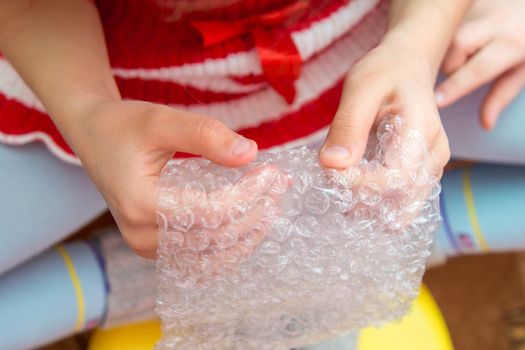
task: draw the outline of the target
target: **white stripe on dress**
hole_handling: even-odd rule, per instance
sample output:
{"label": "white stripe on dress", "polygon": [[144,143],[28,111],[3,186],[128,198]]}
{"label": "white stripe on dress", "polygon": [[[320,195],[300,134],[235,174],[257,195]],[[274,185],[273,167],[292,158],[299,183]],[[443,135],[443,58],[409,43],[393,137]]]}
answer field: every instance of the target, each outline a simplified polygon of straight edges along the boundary
{"label": "white stripe on dress", "polygon": [[[283,98],[270,87],[239,98],[207,104],[182,105],[172,104],[173,108],[184,110],[195,113],[215,117],[234,130],[238,130],[257,126],[263,123],[280,119],[284,115],[295,112],[308,103],[314,100],[342,79],[351,66],[375,45],[383,34],[385,25],[385,16],[377,11],[352,33],[348,34],[333,45],[330,49],[323,52],[305,64],[301,75],[295,82],[297,94],[293,104],[287,104]],[[45,109],[36,97],[6,60],[0,58],[0,93],[29,107],[45,113]]]}
{"label": "white stripe on dress", "polygon": [[[269,88],[251,95],[229,101],[198,106],[173,106],[183,109],[216,117],[232,128],[237,130],[258,125],[265,122],[279,119],[284,115],[297,111],[305,104],[313,100],[340,80],[356,60],[373,47],[383,34],[385,26],[385,20],[384,11],[379,11],[366,19],[358,29],[342,39],[331,48],[313,59],[305,65],[302,76],[296,81],[297,96],[296,101],[291,105],[286,104],[282,97]],[[0,58],[0,94],[21,103],[27,107],[45,113],[44,107],[11,66],[5,59]],[[53,154],[64,161],[75,164],[80,164],[79,160],[63,150],[45,133],[36,131],[25,135],[8,135],[0,132],[0,141],[10,144],[22,144],[37,140],[43,141]],[[311,134],[268,149],[273,151],[305,144],[320,143],[326,134],[328,128],[324,128]],[[380,7],[385,10],[386,6]],[[208,91],[211,86],[207,85]]]}
{"label": "white stripe on dress", "polygon": [[355,33],[348,35],[337,42],[330,49],[323,52],[304,65],[302,73],[295,83],[297,95],[293,103],[289,104],[272,88],[267,88],[249,95],[234,99],[206,104],[182,105],[170,105],[177,109],[183,109],[193,113],[211,116],[220,120],[232,129],[237,130],[254,127],[266,122],[277,120],[283,116],[297,111],[306,104],[314,100],[341,80],[356,61],[377,44],[384,32],[385,18],[381,16],[372,16],[366,19],[366,25],[358,28]]}
{"label": "white stripe on dress", "polygon": [[50,150],[50,152],[56,156],[60,159],[68,163],[76,165],[81,165],[80,160],[74,156],[64,151],[61,147],[57,145],[49,135],[43,132],[37,131],[22,135],[11,135],[0,132],[0,142],[2,143],[14,145],[21,145],[29,143],[35,141],[42,141],[46,147]]}
{"label": "white stripe on dress", "polygon": [[[81,166],[80,160],[74,156],[66,152],[54,142],[48,134],[42,132],[36,131],[31,133],[22,135],[10,135],[0,132],[0,142],[5,144],[18,145],[26,144],[35,141],[42,141],[46,147],[50,150],[50,152],[58,158],[68,163]],[[328,127],[325,127],[311,134],[301,138],[299,138],[283,144],[265,149],[265,151],[275,152],[300,146],[305,145],[312,147],[318,147],[325,137],[328,131]]]}
{"label": "white stripe on dress", "polygon": [[[258,75],[262,74],[261,65],[255,49],[249,51],[232,53],[223,58],[212,59],[208,58],[202,62],[185,64],[178,66],[148,69],[144,68],[114,68],[114,74],[123,78],[138,78],[148,80],[156,80],[186,83],[190,80],[200,76],[229,76],[240,77],[253,74]],[[324,49],[341,36],[348,32],[379,4],[381,0],[354,0],[343,6],[326,17],[314,23],[309,28],[291,33],[293,39],[304,62]]]}

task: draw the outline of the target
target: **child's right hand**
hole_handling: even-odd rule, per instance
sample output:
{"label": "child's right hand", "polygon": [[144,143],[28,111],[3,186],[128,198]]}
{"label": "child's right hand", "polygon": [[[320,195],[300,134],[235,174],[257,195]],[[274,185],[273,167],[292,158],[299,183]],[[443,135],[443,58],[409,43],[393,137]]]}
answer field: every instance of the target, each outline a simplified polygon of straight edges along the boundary
{"label": "child's right hand", "polygon": [[173,156],[174,152],[184,152],[200,155],[217,163],[229,166],[239,166],[250,162],[257,155],[257,146],[254,141],[248,140],[237,134],[215,119],[191,114],[160,105],[135,101],[108,101],[97,103],[76,117],[75,130],[69,130],[70,143],[104,197],[125,239],[137,254],[154,259],[157,241],[157,228],[155,220],[156,200],[156,185],[162,168]]}
{"label": "child's right hand", "polygon": [[168,107],[144,102],[122,101],[109,62],[101,21],[95,2],[82,0],[21,0],[17,1],[0,1],[0,50],[42,102],[53,121],[81,161],[105,199],[123,235],[133,249],[142,256],[154,257],[157,239],[156,216],[156,184],[161,170],[175,152],[185,152],[203,156],[217,163],[229,166],[238,166],[249,162],[256,156],[257,146],[254,142],[243,138],[215,119],[175,110]]}
{"label": "child's right hand", "polygon": [[442,69],[449,77],[436,88],[436,98],[439,107],[446,107],[484,84],[496,79],[484,100],[481,110],[481,125],[488,130],[494,128],[498,117],[502,111],[518,94],[525,84],[525,0],[507,0],[503,1],[487,0],[476,0],[455,38],[443,62]]}

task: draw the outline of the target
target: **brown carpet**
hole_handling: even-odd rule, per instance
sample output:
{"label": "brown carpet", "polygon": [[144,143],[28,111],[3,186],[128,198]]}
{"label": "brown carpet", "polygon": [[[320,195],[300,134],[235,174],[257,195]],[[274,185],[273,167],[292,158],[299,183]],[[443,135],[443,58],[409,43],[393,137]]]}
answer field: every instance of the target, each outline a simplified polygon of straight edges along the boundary
{"label": "brown carpet", "polygon": [[494,254],[492,255],[463,257],[450,259],[446,265],[432,269],[425,275],[425,281],[438,303],[450,330],[456,350],[488,350],[525,349],[523,339],[519,333],[521,329],[525,335],[525,316],[524,312],[525,300],[524,278],[525,266],[525,255],[511,254]]}

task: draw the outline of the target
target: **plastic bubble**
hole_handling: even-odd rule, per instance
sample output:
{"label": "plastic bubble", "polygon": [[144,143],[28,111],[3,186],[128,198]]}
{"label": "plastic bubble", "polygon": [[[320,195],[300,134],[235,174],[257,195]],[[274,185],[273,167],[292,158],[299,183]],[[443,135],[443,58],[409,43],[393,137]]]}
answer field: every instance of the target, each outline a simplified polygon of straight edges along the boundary
{"label": "plastic bubble", "polygon": [[163,336],[155,349],[204,350],[287,350],[317,343],[346,332],[399,319],[406,313],[418,292],[424,270],[425,259],[430,253],[434,233],[440,221],[438,198],[441,189],[433,167],[433,158],[420,134],[407,128],[401,117],[388,117],[376,126],[377,132],[370,136],[364,158],[351,168],[341,171],[325,169],[319,165],[318,151],[304,147],[288,150],[275,154],[261,152],[257,160],[246,166],[233,169],[217,165],[203,159],[194,159],[168,164],[161,174],[158,200],[159,236],[157,267],[159,282],[157,310],[163,324]]}

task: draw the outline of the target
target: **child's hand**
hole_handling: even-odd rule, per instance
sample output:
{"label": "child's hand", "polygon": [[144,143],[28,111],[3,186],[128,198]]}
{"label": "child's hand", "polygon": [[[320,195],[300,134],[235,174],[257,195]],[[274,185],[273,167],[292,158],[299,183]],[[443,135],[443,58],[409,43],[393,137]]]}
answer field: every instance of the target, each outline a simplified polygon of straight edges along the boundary
{"label": "child's hand", "polygon": [[433,71],[419,52],[399,41],[385,40],[354,66],[347,76],[339,107],[320,155],[321,162],[326,166],[334,168],[345,168],[355,163],[362,158],[370,131],[376,120],[389,113],[402,115],[409,126],[421,132],[427,142],[427,146],[438,157],[438,173],[449,160],[450,154],[448,143],[434,100],[433,85]]}
{"label": "child's hand", "polygon": [[[290,179],[274,165],[262,164],[245,173],[239,181],[234,183],[217,181],[214,185],[215,189],[208,192],[198,186],[188,186],[191,182],[184,184],[173,178],[162,179],[159,197],[159,224],[166,240],[161,237],[161,247],[168,250],[158,251],[162,260],[163,254],[181,256],[182,261],[178,261],[181,273],[187,274],[186,279],[196,275],[204,278],[223,274],[227,270],[234,269],[252,254],[254,250],[265,238],[268,228],[279,215],[282,196],[290,186]],[[190,270],[183,268],[187,264],[194,267]],[[169,172],[178,168],[170,168]]]}
{"label": "child's hand", "polygon": [[481,108],[481,124],[486,129],[493,129],[500,113],[517,95],[525,84],[525,0],[507,0],[503,1],[487,0],[477,0],[457,33],[442,65],[443,72],[450,76],[436,89],[436,98],[439,107],[446,107],[484,84],[496,79],[485,99]]}
{"label": "child's hand", "polygon": [[118,101],[95,104],[94,108],[79,115],[74,133],[75,137],[71,144],[104,197],[124,237],[131,247],[141,256],[154,258],[157,241],[157,229],[155,220],[156,200],[156,187],[160,171],[175,152],[185,152],[200,155],[217,163],[230,166],[238,166],[249,162],[256,156],[257,146],[255,142],[244,138],[227,128],[220,122],[214,119],[174,110],[168,107],[142,102],[131,101],[123,102]]}

